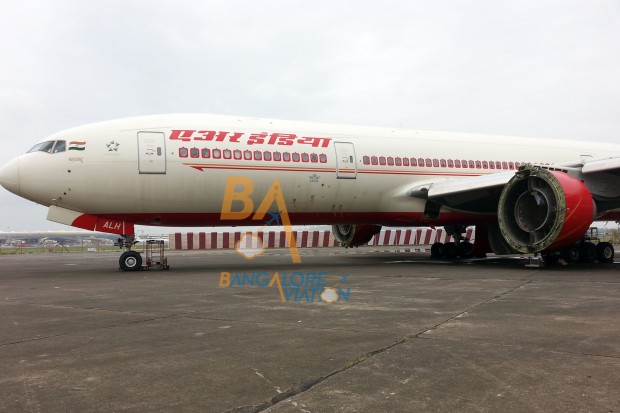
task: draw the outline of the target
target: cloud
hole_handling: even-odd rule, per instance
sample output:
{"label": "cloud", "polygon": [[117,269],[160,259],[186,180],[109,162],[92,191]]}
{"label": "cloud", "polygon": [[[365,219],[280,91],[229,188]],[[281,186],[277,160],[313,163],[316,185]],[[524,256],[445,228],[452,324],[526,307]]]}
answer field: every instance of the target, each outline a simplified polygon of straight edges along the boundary
{"label": "cloud", "polygon": [[[2,164],[27,150],[35,141],[67,127],[119,117],[170,112],[202,112],[369,125],[615,142],[620,128],[620,80],[616,73],[620,63],[620,7],[613,0],[535,2],[458,1],[404,2],[399,0],[290,2],[285,0],[182,2],[113,1],[99,2],[33,0],[0,3],[0,76],[0,136]],[[0,216],[0,228],[9,225],[27,229],[34,221],[45,223],[44,217],[16,213],[26,202],[2,191],[0,200],[10,217]]]}

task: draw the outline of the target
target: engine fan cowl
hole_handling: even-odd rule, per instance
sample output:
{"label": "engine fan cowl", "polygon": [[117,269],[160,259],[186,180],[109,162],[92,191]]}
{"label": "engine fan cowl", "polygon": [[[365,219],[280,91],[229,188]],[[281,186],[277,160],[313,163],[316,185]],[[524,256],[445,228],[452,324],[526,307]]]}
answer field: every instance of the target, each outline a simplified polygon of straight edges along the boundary
{"label": "engine fan cowl", "polygon": [[595,209],[591,193],[583,182],[563,172],[530,167],[520,171],[507,183],[500,197],[498,209],[498,219],[500,231],[508,244],[518,252],[529,253],[558,249],[581,239],[593,221]]}
{"label": "engine fan cowl", "polygon": [[361,224],[353,225],[347,224],[349,225],[332,225],[332,231],[333,235],[340,245],[346,248],[359,246],[367,244],[372,238],[376,234],[380,232],[382,226],[376,225]]}

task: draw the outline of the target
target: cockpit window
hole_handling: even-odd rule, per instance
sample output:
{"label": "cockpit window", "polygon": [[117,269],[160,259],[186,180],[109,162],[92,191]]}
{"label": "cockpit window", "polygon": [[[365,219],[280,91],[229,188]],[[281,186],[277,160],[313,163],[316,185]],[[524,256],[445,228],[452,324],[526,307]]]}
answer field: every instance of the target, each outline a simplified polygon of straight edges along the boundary
{"label": "cockpit window", "polygon": [[28,153],[40,151],[45,152],[51,153],[52,150],[54,145],[55,141],[44,141],[46,142],[42,142],[38,143],[28,151]]}
{"label": "cockpit window", "polygon": [[28,152],[29,153],[41,151],[41,152],[54,153],[64,152],[66,149],[66,142],[63,140],[59,140],[57,141],[47,141],[38,143],[33,146]]}
{"label": "cockpit window", "polygon": [[53,153],[65,152],[65,141],[63,140],[58,140],[58,142],[57,140],[53,149]]}

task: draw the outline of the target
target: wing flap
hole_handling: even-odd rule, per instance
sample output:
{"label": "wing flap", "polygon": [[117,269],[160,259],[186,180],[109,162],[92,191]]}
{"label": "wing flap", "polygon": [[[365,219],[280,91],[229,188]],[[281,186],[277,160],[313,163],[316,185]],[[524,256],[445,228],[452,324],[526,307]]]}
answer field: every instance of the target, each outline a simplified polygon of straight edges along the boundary
{"label": "wing flap", "polygon": [[611,157],[604,159],[598,159],[584,162],[581,172],[584,174],[588,174],[600,172],[611,172],[620,173],[620,157]]}

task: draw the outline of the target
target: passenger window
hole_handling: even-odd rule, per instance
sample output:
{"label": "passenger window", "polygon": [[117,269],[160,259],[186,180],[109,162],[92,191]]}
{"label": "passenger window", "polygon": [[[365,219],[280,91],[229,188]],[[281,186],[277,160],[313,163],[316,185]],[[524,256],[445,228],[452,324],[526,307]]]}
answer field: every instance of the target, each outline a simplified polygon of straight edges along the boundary
{"label": "passenger window", "polygon": [[262,160],[262,153],[260,151],[256,150],[255,152],[254,150],[254,160]]}
{"label": "passenger window", "polygon": [[218,159],[222,158],[221,157],[221,150],[219,149],[214,149],[212,152],[212,154],[213,158]]}
{"label": "passenger window", "polygon": [[324,154],[320,154],[319,157],[320,162],[322,163],[326,163],[327,161],[327,156]]}
{"label": "passenger window", "polygon": [[266,151],[263,152],[263,157],[265,161],[271,161],[272,158],[271,153],[272,152]]}
{"label": "passenger window", "polygon": [[190,156],[193,158],[198,158],[200,153],[198,148],[192,148],[190,151]]}
{"label": "passenger window", "polygon": [[379,164],[382,165],[386,165],[386,160],[384,156],[380,156],[382,157],[379,157]]}
{"label": "passenger window", "polygon": [[223,152],[223,158],[226,159],[231,159],[231,154],[232,156],[231,150],[227,149],[226,148]]}
{"label": "passenger window", "polygon": [[310,158],[311,162],[315,163],[318,162],[318,155],[316,153],[312,153],[310,156]]}
{"label": "passenger window", "polygon": [[447,162],[448,167],[450,168],[454,167],[454,163],[452,159],[449,159]]}
{"label": "passenger window", "polygon": [[372,156],[371,160],[372,164],[372,165],[376,165],[378,164],[378,160],[377,156]]}
{"label": "passenger window", "polygon": [[201,151],[202,158],[210,158],[210,149],[206,148],[203,148]]}
{"label": "passenger window", "polygon": [[235,160],[240,160],[242,159],[242,155],[240,150],[234,150],[233,155],[233,156]]}
{"label": "passenger window", "polygon": [[394,165],[394,161],[393,157],[387,157],[387,163],[389,166],[393,166]]}
{"label": "passenger window", "polygon": [[283,155],[283,161],[288,162],[290,162],[291,158],[290,153],[288,152],[284,152]]}
{"label": "passenger window", "polygon": [[402,161],[400,157],[396,157],[395,160],[395,164],[396,166],[400,166],[402,165]]}
{"label": "passenger window", "polygon": [[409,166],[409,159],[407,158],[403,158],[403,160],[402,158],[403,166]]}
{"label": "passenger window", "polygon": [[179,148],[179,157],[183,158],[187,158],[188,156],[188,149],[184,147],[183,148]]}
{"label": "passenger window", "polygon": [[274,151],[273,157],[274,161],[280,161],[281,159],[281,153],[276,151],[275,153]]}

